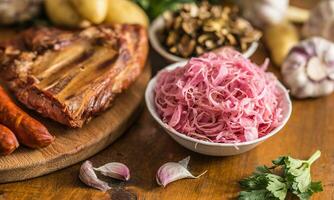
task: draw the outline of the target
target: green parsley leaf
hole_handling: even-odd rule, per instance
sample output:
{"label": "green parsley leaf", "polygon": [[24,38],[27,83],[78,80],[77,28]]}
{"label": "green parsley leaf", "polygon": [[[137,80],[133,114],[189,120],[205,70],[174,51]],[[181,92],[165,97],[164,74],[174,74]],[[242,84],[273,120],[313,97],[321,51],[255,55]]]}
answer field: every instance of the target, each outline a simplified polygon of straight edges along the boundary
{"label": "green parsley leaf", "polygon": [[288,188],[286,184],[284,183],[284,179],[278,175],[272,174],[270,170],[265,166],[257,167],[257,171],[253,173],[250,177],[244,179],[239,182],[241,186],[247,191],[240,192],[239,200],[265,200],[269,199],[278,200],[284,200],[286,196]]}
{"label": "green parsley leaf", "polygon": [[[321,153],[320,151],[316,151],[308,160],[301,160],[295,159],[289,156],[283,156],[276,159],[271,162],[275,165],[271,167],[263,166],[257,167],[255,172],[250,176],[240,181],[240,185],[245,191],[240,192],[239,200],[285,200],[288,191],[299,197],[300,200],[309,200],[314,193],[323,191],[321,182],[312,182],[311,177],[311,165],[320,157]],[[273,173],[273,169],[277,168],[283,170],[282,176],[279,176]]]}
{"label": "green parsley leaf", "polygon": [[270,191],[269,193],[266,189],[262,189],[262,190],[243,191],[240,193],[239,200],[271,200],[276,200],[278,199],[274,197],[270,197]]}
{"label": "green parsley leaf", "polygon": [[181,7],[182,4],[187,3],[196,3],[196,0],[132,0],[135,2],[144,9],[144,10],[148,15],[150,19],[154,19],[155,18],[167,10],[175,10]]}
{"label": "green parsley leaf", "polygon": [[285,178],[287,181],[287,183],[292,190],[294,194],[299,195],[297,194],[310,193],[311,189],[310,189],[312,185],[311,186],[312,181],[311,176],[311,165],[320,157],[321,153],[320,151],[316,151],[308,160],[301,160],[295,159],[289,156],[281,157],[273,161],[273,164],[277,166],[282,166],[284,170]]}
{"label": "green parsley leaf", "polygon": [[267,166],[263,165],[264,166],[259,166],[256,168],[256,172],[254,173],[273,173],[271,171]]}
{"label": "green parsley leaf", "polygon": [[[164,12],[164,11],[169,10],[173,11],[178,9],[185,3],[198,3],[202,1],[198,0],[132,0],[136,3],[145,11],[151,20],[152,20]],[[215,4],[215,3],[219,3],[219,0],[209,0],[209,2]]]}
{"label": "green parsley leaf", "polygon": [[284,200],[286,196],[288,191],[288,187],[286,183],[285,184],[284,179],[276,175],[272,174],[267,174],[267,178],[268,176],[270,179],[266,188],[267,190],[271,192],[273,196],[277,198],[277,199]]}
{"label": "green parsley leaf", "polygon": [[311,182],[311,184],[306,192],[302,193],[299,193],[295,191],[293,193],[297,196],[298,196],[300,200],[309,200],[313,194],[319,192],[323,191],[323,188],[321,182]]}

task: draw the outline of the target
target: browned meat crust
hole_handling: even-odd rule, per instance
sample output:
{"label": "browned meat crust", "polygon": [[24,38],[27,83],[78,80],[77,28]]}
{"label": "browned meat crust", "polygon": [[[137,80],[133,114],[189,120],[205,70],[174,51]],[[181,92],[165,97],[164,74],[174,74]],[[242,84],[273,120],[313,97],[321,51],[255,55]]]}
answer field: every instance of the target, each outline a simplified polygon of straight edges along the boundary
{"label": "browned meat crust", "polygon": [[138,25],[114,25],[112,26],[103,26],[91,27],[81,31],[73,32],[51,28],[33,28],[24,32],[14,40],[5,42],[0,44],[0,62],[1,76],[20,101],[28,107],[35,110],[45,116],[72,127],[80,127],[95,115],[107,109],[111,104],[116,95],[120,93],[130,85],[140,74],[146,62],[148,51],[148,46],[146,30]]}

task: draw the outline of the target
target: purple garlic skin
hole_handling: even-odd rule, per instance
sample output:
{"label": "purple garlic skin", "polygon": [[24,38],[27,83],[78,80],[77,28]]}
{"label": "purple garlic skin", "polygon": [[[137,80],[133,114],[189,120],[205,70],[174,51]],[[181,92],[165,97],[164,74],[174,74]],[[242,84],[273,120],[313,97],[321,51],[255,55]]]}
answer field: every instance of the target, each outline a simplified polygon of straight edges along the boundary
{"label": "purple garlic skin", "polygon": [[195,176],[189,172],[188,168],[188,164],[190,160],[190,156],[189,156],[184,159],[178,162],[168,162],[161,166],[157,172],[156,176],[156,180],[158,184],[164,187],[166,187],[168,184],[178,180],[187,178],[196,179],[205,174],[208,171],[206,171],[201,174],[197,176]]}
{"label": "purple garlic skin", "polygon": [[99,171],[102,175],[110,177],[116,179],[120,180],[127,181],[130,179],[130,172],[129,168],[125,165],[121,163],[117,162],[114,162],[108,163],[100,167],[96,168],[94,168],[91,162],[87,160],[81,166],[79,174],[79,177],[82,182],[91,187],[104,191],[111,189],[107,182],[100,180],[97,176],[95,172],[95,171]]}
{"label": "purple garlic skin", "polygon": [[130,171],[128,167],[122,163],[116,162],[110,162],[112,163],[108,163],[98,168],[94,168],[94,170],[98,171],[105,176],[124,181],[128,181],[130,178]]}
{"label": "purple garlic skin", "polygon": [[282,72],[284,83],[289,87],[291,95],[298,98],[311,98],[323,96],[331,94],[334,90],[334,44],[329,41],[319,37],[315,37],[308,39],[301,42],[292,48],[289,53],[282,66]]}
{"label": "purple garlic skin", "polygon": [[87,185],[105,192],[106,191],[112,188],[105,182],[99,179],[98,178],[94,171],[92,164],[90,161],[85,161],[81,166],[80,170],[79,175],[80,180]]}
{"label": "purple garlic skin", "polygon": [[309,37],[315,36],[319,36],[327,39],[331,41],[334,41],[334,33],[333,35],[334,27],[334,1],[326,0],[324,1],[320,1],[311,11],[311,13],[309,19],[304,25],[302,29],[302,33],[304,37],[308,38]]}

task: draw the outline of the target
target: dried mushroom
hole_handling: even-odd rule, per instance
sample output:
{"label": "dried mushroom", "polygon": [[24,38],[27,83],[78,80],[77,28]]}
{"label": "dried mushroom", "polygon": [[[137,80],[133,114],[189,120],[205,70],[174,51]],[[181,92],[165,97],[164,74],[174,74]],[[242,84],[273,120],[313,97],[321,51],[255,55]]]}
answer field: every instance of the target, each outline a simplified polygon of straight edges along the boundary
{"label": "dried mushroom", "polygon": [[209,51],[225,46],[231,46],[242,52],[246,51],[248,49],[252,42],[259,40],[262,34],[253,28],[249,22],[239,16],[238,10],[236,7],[232,7],[216,5],[211,5],[206,0],[199,4],[184,4],[179,10],[174,12],[168,11],[163,14],[165,25],[162,35],[161,40],[166,49],[173,54],[185,58],[193,56],[197,56]]}

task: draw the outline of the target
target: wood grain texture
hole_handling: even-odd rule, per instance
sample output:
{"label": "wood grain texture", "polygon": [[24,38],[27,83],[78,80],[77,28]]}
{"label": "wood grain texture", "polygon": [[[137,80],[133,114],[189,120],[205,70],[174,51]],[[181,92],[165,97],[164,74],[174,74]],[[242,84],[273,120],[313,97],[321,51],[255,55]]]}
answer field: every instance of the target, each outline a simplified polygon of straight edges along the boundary
{"label": "wood grain texture", "polygon": [[[120,200],[134,199],[155,200],[216,200],[235,199],[240,189],[237,182],[252,173],[256,166],[265,164],[269,165],[271,161],[279,156],[288,154],[297,158],[307,158],[319,148],[322,152],[322,157],[312,165],[312,175],[314,180],[322,180],[325,191],[314,195],[313,200],[334,200],[334,111],[334,94],[324,98],[303,100],[293,100],[293,113],[286,127],[276,135],[254,149],[241,155],[226,157],[211,157],[194,153],[182,147],[172,140],[152,118],[146,109],[142,112],[131,128],[114,143],[90,159],[96,167],[111,161],[123,162],[128,165],[131,171],[131,180],[126,183],[104,179],[113,185],[113,189],[105,193],[85,186],[78,178],[80,163],[45,176],[25,181],[5,184],[0,184],[0,200],[59,200],[63,199]],[[194,174],[198,174],[204,170],[208,170],[207,174],[197,180],[181,180],[171,184],[165,188],[159,187],[155,181],[155,173],[162,164],[169,161],[178,161],[189,155],[191,156],[190,169]],[[166,65],[158,55],[152,52],[151,59],[154,72]],[[252,59],[259,65],[268,55],[262,46]],[[314,0],[294,0],[293,2],[306,7],[314,5]],[[278,70],[270,66],[270,70],[278,74]]]}
{"label": "wood grain texture", "polygon": [[22,180],[39,176],[61,169],[90,157],[106,147],[120,136],[132,122],[141,103],[143,98],[145,89],[151,74],[150,66],[146,66],[144,71],[133,85],[127,90],[116,98],[111,108],[87,124],[82,128],[78,129],[68,128],[50,120],[39,118],[46,125],[50,132],[56,136],[56,141],[44,149],[33,150],[22,147],[10,155],[0,157],[0,183]]}

